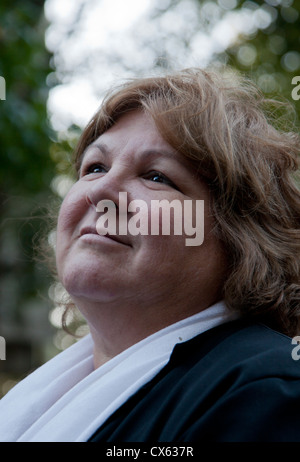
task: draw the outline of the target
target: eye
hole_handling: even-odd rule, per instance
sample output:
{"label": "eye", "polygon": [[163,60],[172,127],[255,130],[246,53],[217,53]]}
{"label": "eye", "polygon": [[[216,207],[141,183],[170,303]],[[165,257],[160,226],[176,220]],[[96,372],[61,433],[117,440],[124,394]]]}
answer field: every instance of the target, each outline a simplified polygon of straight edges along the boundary
{"label": "eye", "polygon": [[107,169],[101,164],[100,164],[97,163],[86,166],[82,171],[82,176],[91,174],[96,173],[107,173]]}
{"label": "eye", "polygon": [[161,173],[159,172],[153,171],[148,173],[143,177],[146,179],[154,182],[161,183],[168,185],[173,188],[177,190],[179,190],[179,188],[167,177]]}

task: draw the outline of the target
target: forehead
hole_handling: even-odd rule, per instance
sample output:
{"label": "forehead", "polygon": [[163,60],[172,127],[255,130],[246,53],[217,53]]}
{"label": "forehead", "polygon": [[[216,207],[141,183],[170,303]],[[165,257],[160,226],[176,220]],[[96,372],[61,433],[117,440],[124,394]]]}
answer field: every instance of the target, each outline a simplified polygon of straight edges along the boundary
{"label": "forehead", "polygon": [[170,157],[179,159],[184,161],[183,156],[179,153],[171,146],[164,139],[157,128],[153,119],[150,114],[140,110],[136,110],[129,113],[124,114],[117,120],[115,124],[103,133],[86,148],[82,156],[82,158],[92,152],[95,148],[99,148],[104,154],[124,151],[129,149],[135,152],[142,152],[152,150],[159,150],[164,154],[168,153]]}
{"label": "forehead", "polygon": [[109,140],[113,143],[114,141],[123,143],[134,142],[138,143],[142,145],[148,142],[155,144],[165,145],[170,147],[172,149],[160,134],[151,116],[145,112],[140,110],[135,110],[120,117],[116,123],[101,135],[98,139]]}

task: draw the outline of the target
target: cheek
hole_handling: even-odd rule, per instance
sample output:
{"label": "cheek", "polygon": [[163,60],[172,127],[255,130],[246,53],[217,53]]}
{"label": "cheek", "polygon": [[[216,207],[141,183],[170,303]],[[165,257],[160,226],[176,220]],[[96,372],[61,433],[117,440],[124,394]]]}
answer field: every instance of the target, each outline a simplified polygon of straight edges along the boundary
{"label": "cheek", "polygon": [[60,233],[64,232],[68,233],[72,233],[83,215],[87,207],[88,207],[86,202],[85,197],[80,191],[76,190],[76,185],[74,185],[64,199],[59,212],[58,221],[58,229],[57,227],[58,236],[59,238]]}
{"label": "cheek", "polygon": [[84,197],[74,190],[70,190],[63,202],[60,209],[57,222],[56,245],[56,259],[58,264],[65,258],[72,241],[78,231],[80,221],[84,215],[87,208],[87,205]]}

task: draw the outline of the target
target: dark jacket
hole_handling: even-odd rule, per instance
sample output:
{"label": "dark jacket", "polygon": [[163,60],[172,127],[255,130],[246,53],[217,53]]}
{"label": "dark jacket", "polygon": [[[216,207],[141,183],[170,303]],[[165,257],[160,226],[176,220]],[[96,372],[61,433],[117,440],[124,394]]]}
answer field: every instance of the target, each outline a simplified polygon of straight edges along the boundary
{"label": "dark jacket", "polygon": [[238,320],[224,324],[205,332],[186,342],[175,346],[169,362],[156,377],[144,386],[113,414],[94,434],[89,441],[98,442],[199,442],[300,441],[300,362],[292,358],[292,350],[297,348],[288,337],[273,330],[262,324]]}

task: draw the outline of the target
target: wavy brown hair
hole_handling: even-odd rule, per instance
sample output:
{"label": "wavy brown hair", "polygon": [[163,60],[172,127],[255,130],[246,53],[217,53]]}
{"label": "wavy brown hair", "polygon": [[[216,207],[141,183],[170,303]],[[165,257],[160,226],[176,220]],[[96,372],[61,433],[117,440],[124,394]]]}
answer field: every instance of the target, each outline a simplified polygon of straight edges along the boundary
{"label": "wavy brown hair", "polygon": [[223,243],[229,265],[227,278],[223,288],[223,297],[228,307],[240,313],[263,321],[282,332],[292,336],[298,331],[300,304],[300,195],[295,178],[298,166],[300,140],[290,119],[288,127],[284,126],[285,103],[265,98],[253,83],[232,71],[228,72],[202,70],[195,68],[164,76],[130,80],[107,95],[103,103],[82,134],[75,153],[75,166],[79,169],[86,148],[125,113],[141,108],[152,116],[163,138],[180,153],[189,159],[198,173],[208,184],[212,197],[211,212],[215,218],[216,227],[214,231]]}

